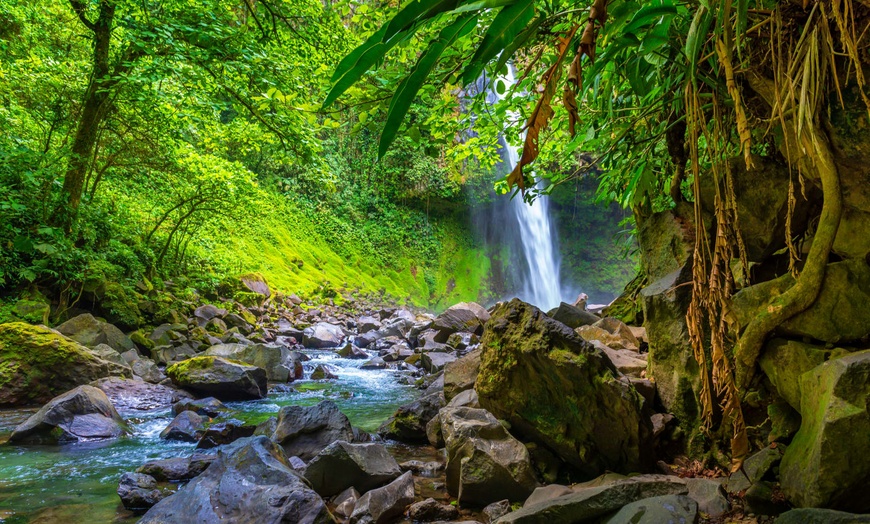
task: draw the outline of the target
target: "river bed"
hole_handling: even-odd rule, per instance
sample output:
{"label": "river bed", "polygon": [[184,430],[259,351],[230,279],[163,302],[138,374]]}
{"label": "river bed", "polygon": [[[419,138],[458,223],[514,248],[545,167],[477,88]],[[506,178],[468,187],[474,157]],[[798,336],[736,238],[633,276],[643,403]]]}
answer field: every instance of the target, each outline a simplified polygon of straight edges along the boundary
{"label": "river bed", "polygon": [[[118,479],[123,472],[133,471],[145,461],[190,455],[196,444],[161,440],[159,435],[172,419],[171,409],[167,408],[153,411],[120,411],[133,430],[133,436],[109,441],[71,444],[58,446],[24,446],[0,444],[0,524],[43,523],[133,523],[140,517],[124,509],[116,493]],[[274,416],[281,407],[289,405],[313,405],[325,399],[333,400],[357,428],[372,432],[400,406],[419,397],[419,391],[409,384],[407,373],[394,370],[360,370],[365,361],[338,358],[332,350],[305,350],[312,360],[305,363],[306,377],[317,364],[329,364],[339,379],[327,381],[300,380],[290,384],[297,392],[271,393],[263,400],[225,403],[232,411],[231,417],[255,424]],[[14,428],[37,409],[0,411],[0,442],[5,442]],[[432,453],[424,448],[417,451],[404,446],[391,446],[392,453],[408,457]]]}

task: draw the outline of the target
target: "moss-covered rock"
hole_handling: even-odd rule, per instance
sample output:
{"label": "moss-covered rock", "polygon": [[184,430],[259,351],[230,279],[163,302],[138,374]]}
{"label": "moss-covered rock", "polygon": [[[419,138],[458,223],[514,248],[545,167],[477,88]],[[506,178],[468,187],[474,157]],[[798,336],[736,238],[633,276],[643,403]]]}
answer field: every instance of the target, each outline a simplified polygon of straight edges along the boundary
{"label": "moss-covered rock", "polygon": [[199,356],[171,365],[166,369],[166,373],[176,385],[223,400],[256,399],[265,397],[267,392],[267,382],[266,373],[263,369],[240,362],[213,356]]}
{"label": "moss-covered rock", "polygon": [[99,358],[85,347],[46,327],[15,322],[0,325],[0,406],[11,406],[44,403],[59,394],[97,379],[109,376],[130,376],[129,370],[119,365]]}
{"label": "moss-covered rock", "polygon": [[803,374],[824,363],[830,353],[817,346],[783,339],[774,339],[766,344],[759,363],[762,369],[781,397],[785,400],[797,411],[801,410],[800,378]]}
{"label": "moss-covered rock", "polygon": [[825,507],[857,512],[870,512],[870,500],[866,496],[866,489],[870,482],[870,378],[870,350],[864,350],[843,357],[832,359],[801,376],[801,427],[784,454],[780,470],[782,489],[792,503],[801,507]]}
{"label": "moss-covered rock", "polygon": [[37,324],[47,324],[50,311],[50,305],[44,297],[39,296],[32,298],[21,298],[15,304],[12,311],[14,316],[26,322]]}
{"label": "moss-covered rock", "polygon": [[518,435],[542,444],[583,473],[593,475],[605,470],[630,472],[642,469],[649,457],[645,445],[649,430],[648,423],[640,414],[642,399],[633,387],[618,380],[611,363],[603,353],[586,342],[565,325],[552,319],[533,306],[516,299],[498,305],[487,323],[481,343],[481,368],[475,387],[480,397],[480,405],[501,419],[507,420]]}

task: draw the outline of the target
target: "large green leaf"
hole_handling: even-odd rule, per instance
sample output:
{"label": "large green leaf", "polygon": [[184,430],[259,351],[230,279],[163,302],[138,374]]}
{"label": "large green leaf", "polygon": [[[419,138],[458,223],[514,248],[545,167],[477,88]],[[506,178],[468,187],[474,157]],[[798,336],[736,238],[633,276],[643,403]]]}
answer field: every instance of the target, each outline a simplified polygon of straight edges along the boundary
{"label": "large green leaf", "polygon": [[639,29],[645,26],[658,21],[661,18],[665,16],[674,16],[677,12],[676,6],[670,3],[663,5],[657,5],[645,6],[637,11],[623,31],[623,33],[634,33]]}
{"label": "large green leaf", "polygon": [[685,45],[685,53],[687,57],[689,65],[689,75],[693,80],[696,76],[699,54],[707,37],[708,30],[713,17],[713,11],[706,6],[702,4],[697,10],[690,26]]}
{"label": "large green leaf", "polygon": [[477,0],[475,1],[465,2],[453,11],[453,13],[460,13],[483,10],[484,9],[490,9],[503,7],[514,4],[518,0]]}
{"label": "large green leaf", "polygon": [[471,32],[477,24],[477,14],[462,16],[443,29],[439,34],[429,45],[427,50],[419,59],[411,73],[403,80],[392,97],[384,129],[381,135],[379,146],[379,158],[383,157],[394,140],[411,104],[420,88],[446,48],[450,46],[455,40]]}
{"label": "large green leaf", "polygon": [[543,17],[538,17],[521,32],[502,52],[499,57],[495,70],[500,71],[520,48],[537,35],[543,22],[547,19]]}
{"label": "large green leaf", "polygon": [[534,0],[519,0],[514,4],[503,8],[491,23],[474,55],[462,75],[462,85],[467,85],[477,80],[486,65],[501,52],[507,48],[510,44],[533,19],[535,10]]}

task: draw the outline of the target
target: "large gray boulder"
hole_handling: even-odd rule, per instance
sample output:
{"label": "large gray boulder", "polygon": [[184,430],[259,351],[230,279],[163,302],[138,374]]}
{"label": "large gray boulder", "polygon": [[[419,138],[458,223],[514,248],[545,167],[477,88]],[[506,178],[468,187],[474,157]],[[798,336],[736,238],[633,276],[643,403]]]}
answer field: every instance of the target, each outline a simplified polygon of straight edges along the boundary
{"label": "large gray boulder", "polygon": [[204,432],[207,419],[191,411],[184,411],[179,413],[160,434],[160,438],[167,440],[173,440],[185,442],[197,442]]}
{"label": "large gray boulder", "polygon": [[564,302],[561,302],[559,306],[548,312],[549,316],[573,329],[598,322],[602,318],[585,310]]}
{"label": "large gray boulder", "polygon": [[303,332],[302,345],[307,348],[318,349],[339,347],[344,337],[344,333],[339,326],[325,322],[319,322],[304,329]]}
{"label": "large gray boulder", "polygon": [[427,443],[426,426],[438,413],[445,404],[445,399],[443,393],[439,391],[435,392],[425,395],[411,403],[399,407],[391,417],[380,426],[378,433],[386,438],[409,443]]}
{"label": "large gray boulder", "polygon": [[53,399],[14,430],[10,437],[10,442],[40,443],[62,443],[113,438],[128,435],[128,428],[103,391],[92,386],[84,385],[67,392]]}
{"label": "large gray boulder", "polygon": [[185,482],[199,475],[216,459],[216,455],[204,454],[197,453],[189,457],[177,457],[150,461],[137,468],[136,472],[148,475],[161,482]]}
{"label": "large gray boulder", "polygon": [[538,485],[528,451],[523,444],[511,436],[493,415],[485,410],[461,407],[462,408],[443,408],[432,424],[439,424],[441,437],[445,443],[447,452],[446,478],[448,491],[457,497],[461,504],[470,504],[482,506],[507,498],[513,501],[525,500]]}
{"label": "large gray boulder", "polygon": [[430,373],[436,373],[443,370],[446,365],[457,360],[457,358],[453,353],[437,352],[423,352],[421,360],[422,366]]}
{"label": "large gray boulder", "polygon": [[230,522],[237,524],[265,524],[276,523],[325,524],[334,522],[324,502],[289,465],[286,457],[280,448],[266,437],[261,436],[238,440],[219,451],[216,460],[207,469],[175,494],[163,500],[148,511],[139,524],[165,524],[185,522],[211,524]]}
{"label": "large gray boulder", "polygon": [[489,312],[477,303],[469,302],[455,304],[436,317],[431,327],[437,332],[433,341],[440,343],[446,343],[452,333],[461,332],[465,332],[481,334],[483,329],[483,325],[489,320],[490,316]]}
{"label": "large gray boulder", "polygon": [[267,393],[267,384],[266,373],[263,369],[240,362],[213,356],[198,356],[188,360],[174,364],[166,369],[166,373],[176,385],[205,395],[212,396],[221,400],[233,400],[256,399],[265,397]]}
{"label": "large gray boulder", "polygon": [[391,523],[404,512],[406,507],[414,502],[414,482],[410,472],[406,472],[391,483],[383,487],[371,490],[358,499],[349,520],[349,524],[384,524]]}
{"label": "large gray boulder", "polygon": [[246,363],[261,368],[265,370],[268,382],[287,382],[295,379],[295,363],[288,347],[256,343],[247,345],[239,344],[220,344],[212,346],[202,354],[221,357]]}
{"label": "large gray boulder", "polygon": [[329,445],[309,462],[304,474],[313,489],[322,496],[327,497],[335,495],[351,487],[362,493],[383,485],[402,475],[398,464],[382,444],[376,443],[365,443],[355,444],[344,441],[336,441]]}
{"label": "large gray boulder", "polygon": [[864,495],[870,482],[870,380],[870,349],[827,361],[801,376],[801,427],[783,455],[780,471],[782,490],[792,503],[801,507],[824,507],[855,512],[870,512],[870,500]]}
{"label": "large gray boulder", "polygon": [[444,368],[444,398],[448,402],[460,393],[467,390],[473,389],[480,371],[481,354],[480,350],[475,350],[462,357],[457,360],[446,364]]}
{"label": "large gray boulder", "polygon": [[567,326],[552,319],[533,306],[516,299],[497,305],[482,337],[480,377],[475,386],[480,405],[498,418],[507,420],[516,435],[543,445],[569,464],[590,476],[606,470],[629,473],[643,470],[650,458],[648,435],[651,430],[648,419],[641,415],[642,398],[631,385],[619,380],[611,362],[603,352],[582,339]]}
{"label": "large gray boulder", "polygon": [[272,438],[275,442],[282,446],[287,456],[297,456],[303,460],[310,460],[330,444],[338,440],[347,441],[352,441],[354,437],[353,429],[347,417],[340,411],[335,403],[331,401],[323,401],[316,405],[308,407],[298,406],[285,406],[279,411],[277,423]]}
{"label": "large gray boulder", "polygon": [[105,344],[120,353],[135,348],[133,341],[114,325],[95,318],[92,314],[86,313],[72,318],[58,326],[56,330],[61,333],[87,347],[94,348],[100,344]]}
{"label": "large gray boulder", "polygon": [[152,477],[146,474],[128,472],[123,474],[119,482],[117,493],[125,508],[136,513],[143,512],[152,507],[169,494],[165,490],[158,489],[156,480]]}
{"label": "large gray boulder", "polygon": [[498,520],[498,524],[577,524],[597,522],[602,518],[638,500],[667,495],[686,495],[688,491],[685,480],[674,476],[656,475],[643,475],[624,479],[620,479],[602,486],[578,488],[554,498],[549,498],[533,504],[524,504],[523,508],[507,514]]}

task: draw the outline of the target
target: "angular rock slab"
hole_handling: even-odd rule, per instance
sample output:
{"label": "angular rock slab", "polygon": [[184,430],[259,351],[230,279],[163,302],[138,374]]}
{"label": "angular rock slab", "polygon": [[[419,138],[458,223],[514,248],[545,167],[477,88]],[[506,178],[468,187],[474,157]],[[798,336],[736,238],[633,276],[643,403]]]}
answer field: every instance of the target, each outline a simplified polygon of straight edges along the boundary
{"label": "angular rock slab", "polygon": [[176,493],[157,504],[146,513],[139,524],[206,523],[232,522],[236,524],[264,524],[293,522],[308,524],[325,524],[334,522],[324,502],[287,463],[287,458],[278,446],[264,436],[239,440],[218,452],[217,458],[208,469]]}
{"label": "angular rock slab", "polygon": [[15,429],[9,438],[10,442],[47,443],[60,443],[115,438],[128,434],[127,426],[103,391],[92,386],[85,385],[78,387],[55,398]]}
{"label": "angular rock slab", "polygon": [[527,448],[509,434],[493,415],[485,410],[461,407],[442,409],[435,422],[440,423],[440,431],[447,448],[446,478],[448,491],[457,497],[461,504],[485,505],[506,498],[515,501],[524,500],[538,485]]}
{"label": "angular rock slab", "polygon": [[870,379],[870,349],[828,361],[801,376],[802,426],[786,450],[780,468],[781,485],[784,493],[793,504],[802,507],[825,507],[856,512],[870,512],[870,499],[865,495],[870,482]]}
{"label": "angular rock slab", "polygon": [[294,363],[288,347],[257,343],[259,344],[220,344],[212,346],[202,354],[240,361],[264,369],[268,380],[272,382],[287,382],[294,379]]}
{"label": "angular rock slab", "polygon": [[618,510],[627,505],[639,500],[666,495],[685,495],[688,491],[685,480],[673,476],[657,475],[643,475],[617,481],[604,486],[577,489],[572,493],[521,508],[504,516],[497,521],[498,524],[577,524],[589,522],[597,522],[600,518]]}
{"label": "angular rock slab", "polygon": [[166,369],[166,373],[176,385],[222,400],[236,400],[257,399],[265,397],[267,393],[267,382],[266,373],[263,369],[240,362],[212,356],[198,356],[171,366]]}
{"label": "angular rock slab", "polygon": [[475,350],[453,362],[448,363],[444,368],[444,396],[446,401],[449,402],[456,396],[464,391],[473,389],[479,373],[481,360],[481,354],[480,350]]}
{"label": "angular rock slab", "polygon": [[345,441],[336,441],[328,446],[310,461],[305,471],[304,476],[314,490],[324,497],[336,495],[349,488],[354,488],[359,492],[365,492],[383,485],[402,475],[398,464],[382,444],[376,443],[353,444]]}
{"label": "angular rock slab", "polygon": [[438,316],[432,324],[432,328],[437,331],[433,341],[440,343],[446,343],[452,333],[461,332],[466,332],[478,334],[482,333],[483,325],[489,320],[490,316],[488,311],[477,303],[469,302],[465,302],[452,306]]}
{"label": "angular rock slab", "polygon": [[302,343],[304,347],[309,348],[317,349],[339,347],[344,337],[344,333],[340,327],[336,325],[324,322],[318,322],[312,326],[308,327],[303,330],[303,334]]}
{"label": "angular rock slab", "polygon": [[552,319],[533,306],[516,299],[496,306],[482,338],[480,377],[475,386],[481,406],[499,418],[507,420],[516,434],[547,447],[563,460],[590,476],[606,470],[621,472],[640,471],[649,459],[649,421],[641,415],[642,399],[633,387],[618,380],[612,364],[604,353],[581,338],[567,326]]}
{"label": "angular rock slab", "polygon": [[308,407],[298,406],[284,406],[279,412],[275,430],[272,436],[272,440],[281,445],[288,456],[297,456],[303,460],[308,461],[314,457],[330,444],[338,440],[353,441],[354,433],[348,418],[342,413],[333,401],[322,401],[316,405]]}
{"label": "angular rock slab", "polygon": [[393,522],[395,518],[401,516],[407,506],[413,503],[415,494],[413,478],[410,472],[406,472],[391,483],[383,487],[371,490],[358,499],[349,520],[349,524],[385,524]]}

